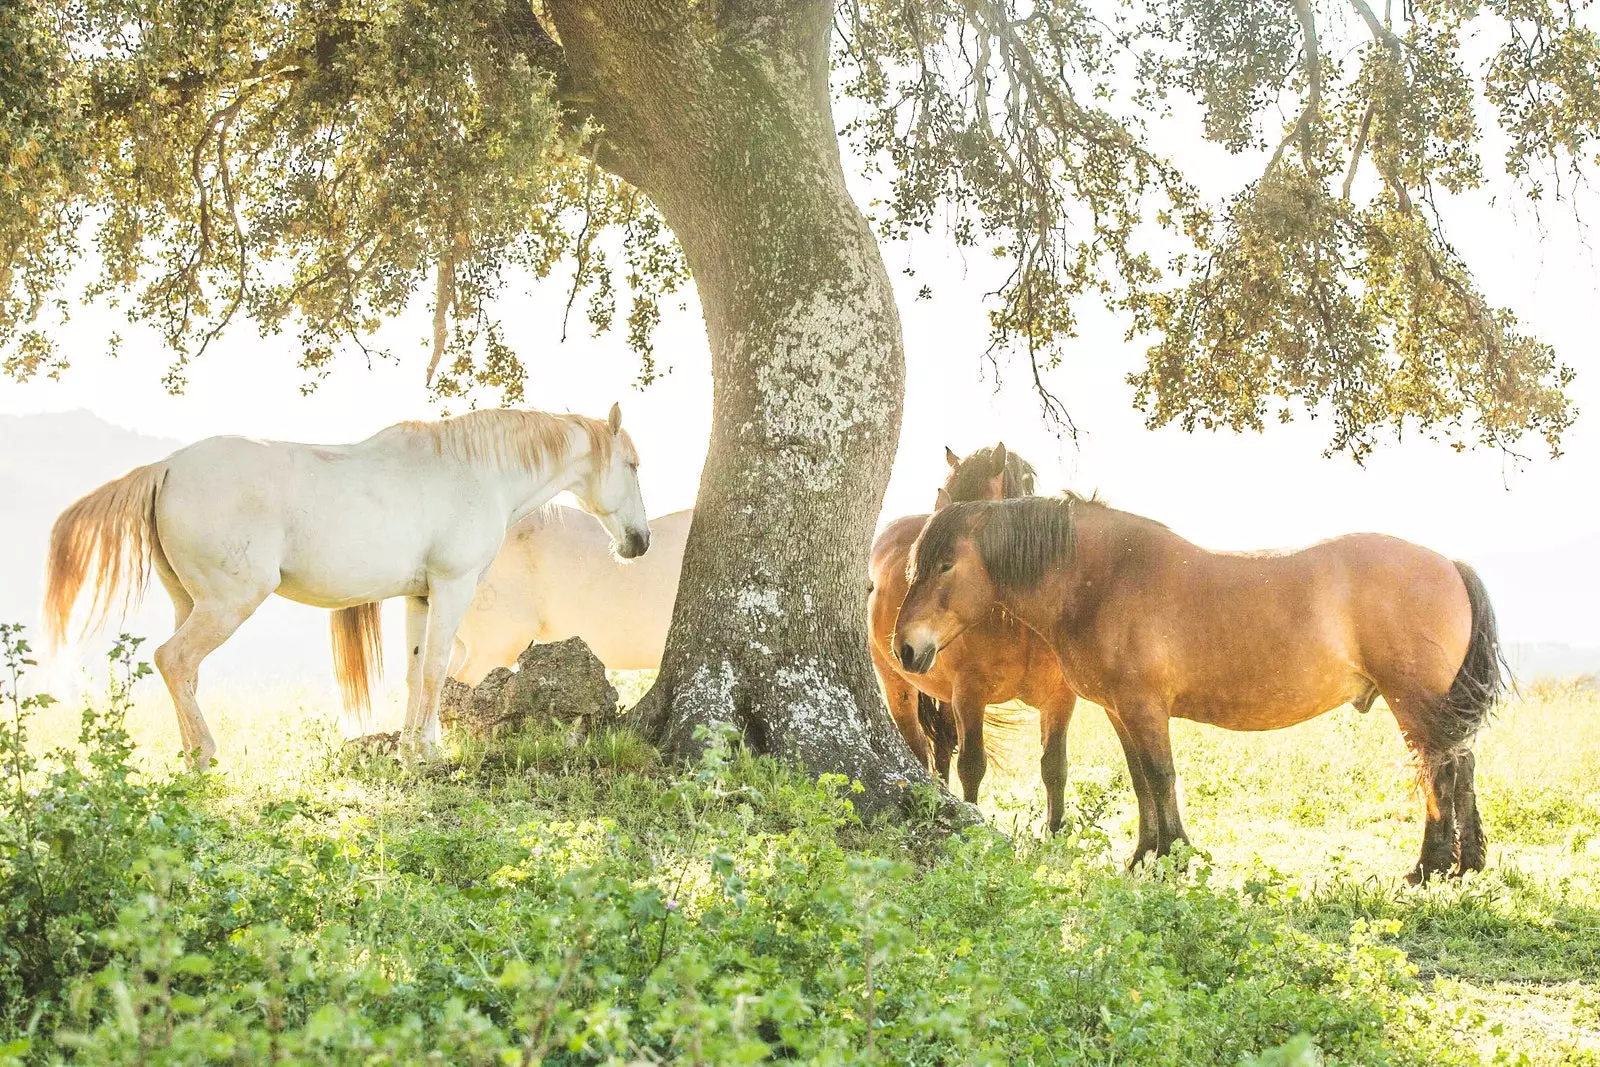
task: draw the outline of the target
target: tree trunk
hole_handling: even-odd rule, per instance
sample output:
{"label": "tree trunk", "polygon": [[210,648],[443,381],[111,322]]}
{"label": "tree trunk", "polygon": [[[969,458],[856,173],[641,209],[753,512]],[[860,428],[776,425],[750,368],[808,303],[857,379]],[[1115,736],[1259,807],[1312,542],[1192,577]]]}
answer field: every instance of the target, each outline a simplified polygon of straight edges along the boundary
{"label": "tree trunk", "polygon": [[553,0],[548,3],[574,83],[603,125],[599,161],[651,196],[681,242],[698,288],[710,342],[714,383],[713,427],[664,661],[656,685],[635,715],[635,724],[671,754],[694,754],[696,726],[732,723],[752,749],[803,765],[812,773],[842,772],[865,786],[855,799],[863,810],[904,809],[910,784],[929,781],[887,717],[867,653],[867,559],[899,435],[904,387],[903,343],[892,290],[874,235],[847,191],[830,107],[828,61],[831,4],[752,0],[748,15],[732,4],[608,3],[603,0]]}

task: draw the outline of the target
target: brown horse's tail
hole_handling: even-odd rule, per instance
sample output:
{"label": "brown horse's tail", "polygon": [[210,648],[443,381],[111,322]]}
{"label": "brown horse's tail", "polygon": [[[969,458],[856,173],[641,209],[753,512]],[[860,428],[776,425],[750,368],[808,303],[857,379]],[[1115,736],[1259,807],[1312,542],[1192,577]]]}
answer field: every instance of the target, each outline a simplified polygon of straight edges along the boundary
{"label": "brown horse's tail", "polygon": [[1474,569],[1465,563],[1456,560],[1455,565],[1466,587],[1471,611],[1471,635],[1466,655],[1443,702],[1445,737],[1440,738],[1447,750],[1459,749],[1469,744],[1506,691],[1509,671],[1503,654],[1494,611],[1484,584]]}
{"label": "brown horse's tail", "polygon": [[334,666],[345,710],[355,716],[364,730],[370,717],[372,680],[382,669],[381,624],[381,603],[370,602],[352,607],[335,610],[331,616],[331,635]]}
{"label": "brown horse's tail", "polygon": [[67,641],[67,631],[76,603],[86,584],[92,588],[93,595],[83,631],[87,635],[105,624],[122,590],[121,611],[125,614],[137,606],[147,582],[152,559],[161,553],[155,519],[156,498],[166,471],[165,461],[133,470],[85,495],[62,512],[52,527],[48,551],[46,589],[41,615],[50,649],[58,649]]}
{"label": "brown horse's tail", "polygon": [[[1019,713],[1009,708],[990,707],[985,709],[984,747],[987,759],[1005,773],[1016,773],[1025,763],[1027,727],[1037,728],[1037,713],[1030,710]],[[951,735],[946,740],[953,746],[959,742],[953,713],[947,705],[920,691],[917,693],[919,722],[930,741],[937,741],[941,734]]]}

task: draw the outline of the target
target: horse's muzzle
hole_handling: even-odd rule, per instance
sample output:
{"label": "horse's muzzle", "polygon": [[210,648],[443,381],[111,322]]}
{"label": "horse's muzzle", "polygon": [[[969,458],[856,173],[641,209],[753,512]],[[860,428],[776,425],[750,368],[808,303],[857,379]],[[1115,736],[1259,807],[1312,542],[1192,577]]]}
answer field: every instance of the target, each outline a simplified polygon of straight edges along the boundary
{"label": "horse's muzzle", "polygon": [[910,643],[902,643],[898,653],[901,666],[907,672],[917,674],[925,673],[932,667],[937,651],[937,647],[931,644],[919,653]]}
{"label": "horse's muzzle", "polygon": [[648,550],[650,543],[650,532],[629,531],[626,537],[618,547],[618,555],[624,559],[632,559],[642,555]]}

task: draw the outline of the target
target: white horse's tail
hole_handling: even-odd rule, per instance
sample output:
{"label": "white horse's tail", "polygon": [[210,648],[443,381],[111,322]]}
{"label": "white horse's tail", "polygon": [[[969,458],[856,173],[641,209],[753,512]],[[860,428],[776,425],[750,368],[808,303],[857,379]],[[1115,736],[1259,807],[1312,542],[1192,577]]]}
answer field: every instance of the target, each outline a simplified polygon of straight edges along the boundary
{"label": "white horse's tail", "polygon": [[331,631],[334,668],[346,711],[365,729],[371,713],[372,677],[382,671],[381,603],[371,602],[352,607],[335,610],[331,616]]}
{"label": "white horse's tail", "polygon": [[46,591],[42,612],[48,645],[53,651],[65,644],[73,609],[86,583],[92,586],[93,597],[82,633],[86,635],[106,624],[120,588],[123,615],[137,606],[148,580],[152,559],[161,552],[155,524],[156,499],[166,472],[166,461],[136,468],[69,505],[52,527],[47,565]]}

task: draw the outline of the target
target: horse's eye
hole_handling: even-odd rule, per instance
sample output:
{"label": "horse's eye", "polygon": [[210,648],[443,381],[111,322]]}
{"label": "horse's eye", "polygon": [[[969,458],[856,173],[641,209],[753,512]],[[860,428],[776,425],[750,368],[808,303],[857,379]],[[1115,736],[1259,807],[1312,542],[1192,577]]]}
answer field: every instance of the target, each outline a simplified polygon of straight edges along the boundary
{"label": "horse's eye", "polygon": [[944,574],[949,573],[953,568],[953,561],[944,561],[939,566],[939,573]]}

